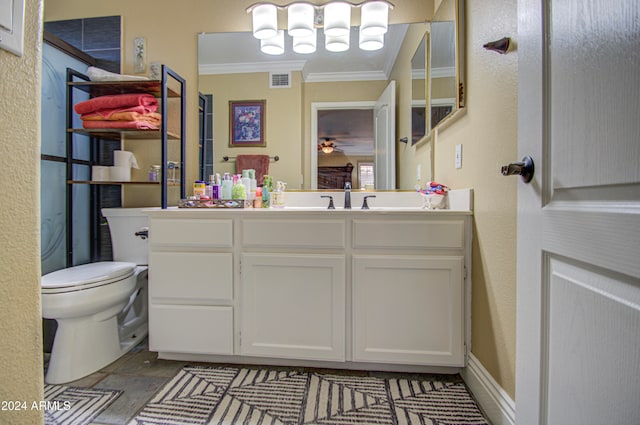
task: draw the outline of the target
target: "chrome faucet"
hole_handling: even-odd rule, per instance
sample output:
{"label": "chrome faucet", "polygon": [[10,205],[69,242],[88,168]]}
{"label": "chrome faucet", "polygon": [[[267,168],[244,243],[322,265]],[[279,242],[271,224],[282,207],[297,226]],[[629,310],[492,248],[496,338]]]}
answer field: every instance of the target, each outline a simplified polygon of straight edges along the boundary
{"label": "chrome faucet", "polygon": [[351,183],[349,182],[345,182],[344,193],[344,209],[351,209],[351,196],[350,198],[351,190]]}

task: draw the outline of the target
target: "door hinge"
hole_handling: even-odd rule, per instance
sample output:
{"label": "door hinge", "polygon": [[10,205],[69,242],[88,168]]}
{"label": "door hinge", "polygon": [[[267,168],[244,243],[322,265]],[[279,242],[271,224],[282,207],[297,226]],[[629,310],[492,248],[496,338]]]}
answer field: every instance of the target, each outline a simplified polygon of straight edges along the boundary
{"label": "door hinge", "polygon": [[466,280],[467,280],[468,272],[467,273],[467,268],[465,265],[463,268],[463,279]]}

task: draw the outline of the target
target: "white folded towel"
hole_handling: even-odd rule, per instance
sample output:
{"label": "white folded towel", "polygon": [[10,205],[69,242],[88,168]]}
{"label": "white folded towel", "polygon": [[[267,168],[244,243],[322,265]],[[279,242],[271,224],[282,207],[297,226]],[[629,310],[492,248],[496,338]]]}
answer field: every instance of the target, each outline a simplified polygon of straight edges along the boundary
{"label": "white folded towel", "polygon": [[140,76],[126,75],[114,73],[105,70],[100,68],[94,67],[88,67],[87,74],[91,81],[120,81],[143,80],[149,80],[149,78],[144,76]]}

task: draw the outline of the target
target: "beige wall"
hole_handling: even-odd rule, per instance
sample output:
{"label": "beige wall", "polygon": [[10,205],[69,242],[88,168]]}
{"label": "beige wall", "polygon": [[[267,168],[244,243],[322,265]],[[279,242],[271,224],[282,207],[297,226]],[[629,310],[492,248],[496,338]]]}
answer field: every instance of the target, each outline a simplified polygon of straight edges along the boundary
{"label": "beige wall", "polygon": [[[434,178],[452,187],[472,187],[475,191],[475,202],[473,260],[473,352],[501,386],[513,397],[515,392],[515,268],[516,180],[501,178],[498,166],[516,159],[517,73],[517,54],[498,55],[481,48],[484,43],[506,36],[516,37],[517,12],[515,0],[469,1],[467,5],[467,113],[439,135],[435,143]],[[147,39],[148,61],[159,61],[167,64],[187,80],[189,94],[187,98],[188,180],[193,180],[197,174],[197,32],[245,31],[250,29],[250,19],[246,18],[245,9],[254,0],[190,0],[187,8],[183,3],[169,0],[114,0],[99,2],[80,0],[46,0],[44,20],[56,20],[113,15],[123,15],[123,44],[124,72],[131,73],[133,37],[143,36]],[[417,163],[421,163],[423,179],[430,173],[431,143],[424,142],[413,146],[398,143],[397,163],[401,165],[398,175],[399,187],[414,187]],[[392,23],[417,21],[432,14],[433,1],[408,0],[397,3],[391,17]],[[397,138],[410,136],[410,115],[399,108],[397,118]],[[463,143],[463,169],[454,169],[454,150],[457,143]],[[398,85],[398,103],[411,98],[410,88],[406,85]],[[303,128],[301,155],[308,161],[308,128]],[[406,69],[394,69],[393,79],[410,71]],[[399,52],[410,59],[415,49]],[[22,132],[19,140],[27,140]]]}
{"label": "beige wall", "polygon": [[0,340],[2,344],[0,351],[0,401],[26,401],[27,409],[23,411],[0,411],[0,422],[15,424],[34,424],[43,422],[43,411],[31,410],[32,402],[43,400],[43,363],[41,334],[40,281],[40,134],[41,28],[41,0],[26,0],[25,5],[25,25],[24,52],[21,58],[0,49],[0,129],[0,168],[4,171],[0,193],[2,204],[0,211],[0,245],[3,249],[0,259]]}
{"label": "beige wall", "polygon": [[[516,195],[517,179],[503,178],[499,171],[501,165],[515,160],[517,152],[517,52],[501,55],[483,49],[482,44],[506,36],[516,38],[517,9],[515,0],[494,0],[478,2],[467,0],[466,75],[467,110],[465,115],[437,135],[435,142],[435,180],[453,187],[472,187],[474,191],[474,233],[472,267],[473,298],[472,303],[472,352],[511,397],[515,397],[516,247]],[[463,168],[454,169],[455,147],[458,143],[463,145]]]}

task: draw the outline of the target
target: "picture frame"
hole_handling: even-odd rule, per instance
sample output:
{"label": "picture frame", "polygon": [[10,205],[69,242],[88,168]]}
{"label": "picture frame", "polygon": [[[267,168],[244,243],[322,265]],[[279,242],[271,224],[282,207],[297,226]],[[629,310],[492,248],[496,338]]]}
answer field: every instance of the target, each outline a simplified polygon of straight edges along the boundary
{"label": "picture frame", "polygon": [[244,100],[242,101],[229,101],[229,133],[230,131],[229,144],[230,147],[266,147],[265,130],[266,100]]}

